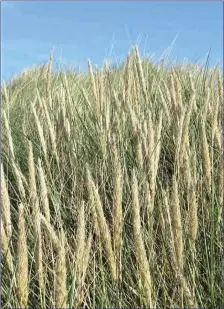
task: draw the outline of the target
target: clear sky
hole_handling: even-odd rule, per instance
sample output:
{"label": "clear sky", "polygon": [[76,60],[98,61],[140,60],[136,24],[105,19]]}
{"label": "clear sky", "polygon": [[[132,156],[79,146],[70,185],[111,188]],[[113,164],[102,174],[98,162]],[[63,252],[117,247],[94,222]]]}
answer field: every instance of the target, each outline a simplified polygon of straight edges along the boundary
{"label": "clear sky", "polygon": [[53,48],[57,63],[66,64],[71,64],[82,69],[86,69],[87,59],[91,59],[92,63],[101,66],[105,58],[110,58],[114,61],[125,58],[132,44],[139,44],[141,53],[154,55],[154,59],[159,59],[176,38],[169,58],[176,60],[188,59],[195,62],[203,60],[211,48],[210,65],[223,61],[223,37],[222,33],[223,21],[223,5],[221,1],[133,1],[41,1],[5,1],[1,3],[2,29],[1,37],[2,41],[1,78],[7,80],[25,68],[36,64],[40,64],[48,60],[50,52]]}

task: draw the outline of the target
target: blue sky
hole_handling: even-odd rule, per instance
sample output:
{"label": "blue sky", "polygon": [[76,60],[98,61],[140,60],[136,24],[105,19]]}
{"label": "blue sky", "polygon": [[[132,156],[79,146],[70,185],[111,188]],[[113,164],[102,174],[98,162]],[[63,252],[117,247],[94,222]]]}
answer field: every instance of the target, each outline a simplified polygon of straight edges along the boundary
{"label": "blue sky", "polygon": [[114,62],[125,58],[132,45],[139,44],[141,53],[152,55],[157,60],[162,56],[165,50],[171,46],[173,40],[176,38],[169,58],[180,61],[186,58],[195,62],[203,60],[211,48],[210,64],[213,65],[220,61],[222,66],[223,44],[222,34],[223,18],[223,5],[221,1],[147,1],[113,1],[72,1],[5,1],[1,3],[2,29],[1,37],[2,41],[1,78],[7,80],[22,70],[35,64],[41,64],[48,60],[50,52],[54,47],[55,62],[64,65],[70,64],[81,69],[86,69],[87,59],[90,58],[92,62],[100,67],[106,58],[111,58]]}

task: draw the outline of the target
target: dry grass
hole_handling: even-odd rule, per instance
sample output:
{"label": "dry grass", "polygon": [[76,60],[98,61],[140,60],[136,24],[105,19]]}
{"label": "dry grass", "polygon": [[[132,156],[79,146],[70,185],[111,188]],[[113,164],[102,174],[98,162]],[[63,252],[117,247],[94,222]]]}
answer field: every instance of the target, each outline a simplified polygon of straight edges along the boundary
{"label": "dry grass", "polygon": [[189,308],[224,308],[222,288],[222,213],[223,189],[222,124],[223,76],[217,68],[200,67],[192,64],[168,67],[142,58],[136,46],[121,67],[111,69],[107,61],[102,70],[96,69],[88,61],[89,73],[78,74],[70,70],[66,72],[55,72],[53,68],[53,53],[46,66],[29,70],[2,87],[3,125],[3,145],[1,170],[2,206],[1,231],[2,249],[2,308],[69,308],[73,307],[98,308],[120,307]]}

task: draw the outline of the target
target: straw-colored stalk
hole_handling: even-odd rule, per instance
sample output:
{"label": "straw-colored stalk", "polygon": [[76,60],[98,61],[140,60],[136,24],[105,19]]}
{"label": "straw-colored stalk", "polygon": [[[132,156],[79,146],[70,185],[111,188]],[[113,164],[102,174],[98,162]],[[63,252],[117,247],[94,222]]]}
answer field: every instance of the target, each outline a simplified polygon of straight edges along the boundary
{"label": "straw-colored stalk", "polygon": [[47,220],[50,222],[50,210],[49,206],[48,191],[45,179],[44,173],[41,162],[40,158],[38,158],[38,168],[40,183],[40,192],[41,202],[43,209],[44,214]]}
{"label": "straw-colored stalk", "polygon": [[173,179],[172,193],[171,202],[171,214],[172,226],[174,238],[175,252],[178,265],[181,271],[183,268],[183,244],[182,227],[181,216],[179,199],[178,190],[178,186],[175,177]]}
{"label": "straw-colored stalk", "polygon": [[2,251],[5,256],[8,267],[12,274],[14,270],[13,263],[13,259],[11,253],[11,251],[9,245],[9,238],[6,233],[2,220],[2,217],[1,220],[1,241]]}
{"label": "straw-colored stalk", "polygon": [[5,226],[5,228],[8,239],[11,239],[12,233],[11,213],[10,206],[10,200],[6,183],[3,167],[3,165],[1,162],[1,177],[2,199],[2,215]]}
{"label": "straw-colored stalk", "polygon": [[89,170],[87,168],[87,178],[89,189],[89,191],[92,190],[94,198],[94,204],[97,216],[98,224],[100,232],[100,235],[103,242],[103,244],[107,258],[113,280],[116,281],[117,279],[117,275],[115,257],[112,249],[112,245],[110,232],[104,214],[102,205],[98,191],[94,183]]}
{"label": "straw-colored stalk", "polygon": [[29,280],[28,279],[28,251],[27,244],[26,227],[24,215],[24,209],[23,204],[19,204],[19,211],[18,228],[19,226],[18,235],[18,240],[17,244],[18,252],[17,250],[18,264],[16,274],[17,280],[17,284],[18,298],[20,306],[20,308],[27,308],[28,306],[28,295],[29,291],[28,284]]}
{"label": "straw-colored stalk", "polygon": [[135,253],[140,271],[140,274],[143,285],[143,289],[145,300],[145,305],[150,308],[153,308],[152,295],[152,287],[150,270],[148,261],[145,248],[141,230],[140,207],[139,203],[138,190],[138,186],[135,171],[133,171],[132,178],[132,213],[133,227],[134,241]]}

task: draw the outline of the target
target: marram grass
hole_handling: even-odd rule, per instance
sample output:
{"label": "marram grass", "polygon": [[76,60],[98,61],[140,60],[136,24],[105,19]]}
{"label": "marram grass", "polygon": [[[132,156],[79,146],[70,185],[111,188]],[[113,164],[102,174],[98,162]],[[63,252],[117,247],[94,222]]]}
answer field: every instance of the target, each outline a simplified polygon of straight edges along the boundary
{"label": "marram grass", "polygon": [[173,65],[169,68],[163,64],[156,64],[141,56],[136,46],[122,66],[112,69],[106,61],[102,69],[95,69],[89,60],[89,73],[77,73],[70,70],[63,72],[55,72],[52,65],[53,55],[45,66],[27,70],[2,87],[2,163],[1,167],[2,211],[1,223],[2,259],[2,287],[1,308],[74,308],[78,307],[93,308],[134,307],[155,308],[223,308],[222,239],[223,164],[222,151],[223,75],[217,67],[208,69],[206,65],[201,67],[193,64]]}

